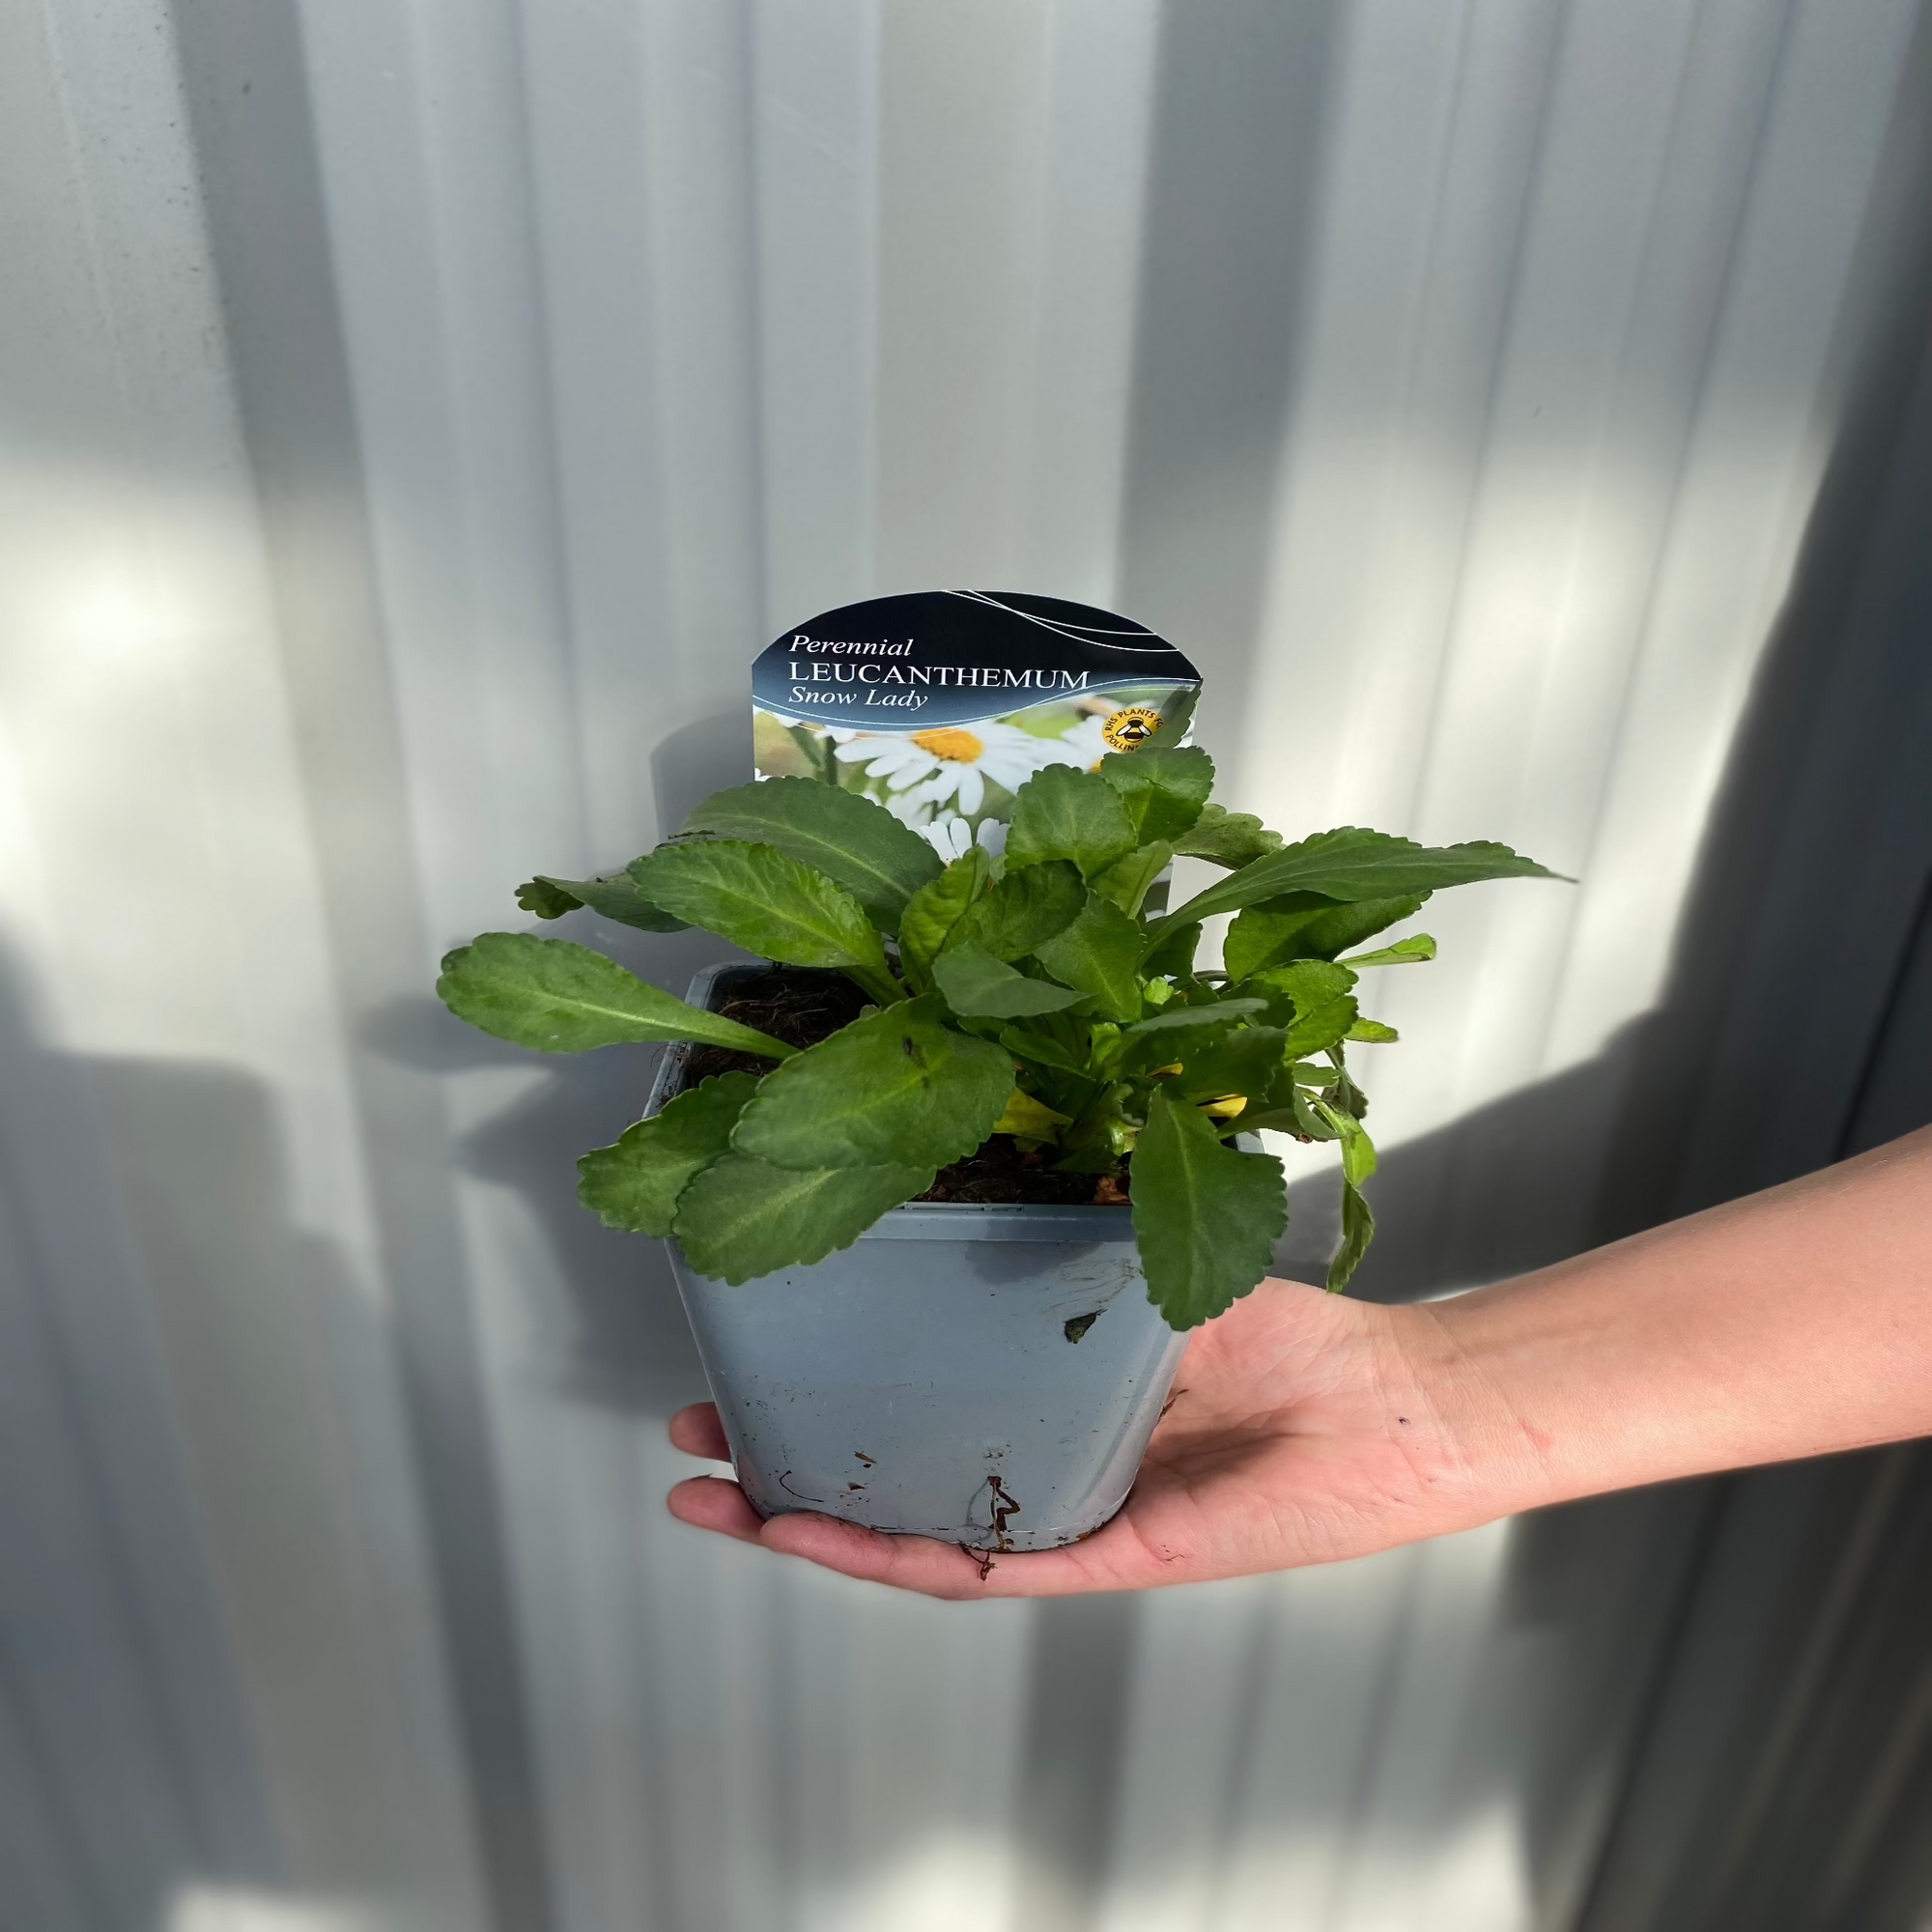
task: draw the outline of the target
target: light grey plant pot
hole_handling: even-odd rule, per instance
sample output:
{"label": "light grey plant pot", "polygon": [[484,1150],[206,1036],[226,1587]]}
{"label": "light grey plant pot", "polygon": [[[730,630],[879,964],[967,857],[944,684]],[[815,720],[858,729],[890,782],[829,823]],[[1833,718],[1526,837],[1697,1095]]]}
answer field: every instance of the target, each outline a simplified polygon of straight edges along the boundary
{"label": "light grey plant pot", "polygon": [[[1126,1208],[910,1204],[890,1211],[848,1250],[736,1287],[695,1273],[674,1239],[666,1244],[742,1487],[762,1516],[812,1510],[886,1531],[924,1535],[981,1550],[1037,1550],[1071,1544],[1104,1524],[1124,1502],[1186,1344],[1151,1305]],[[687,998],[711,1009],[735,980],[766,969],[724,965],[698,974]],[[689,1048],[668,1049],[648,1101],[653,1115],[681,1088]]]}

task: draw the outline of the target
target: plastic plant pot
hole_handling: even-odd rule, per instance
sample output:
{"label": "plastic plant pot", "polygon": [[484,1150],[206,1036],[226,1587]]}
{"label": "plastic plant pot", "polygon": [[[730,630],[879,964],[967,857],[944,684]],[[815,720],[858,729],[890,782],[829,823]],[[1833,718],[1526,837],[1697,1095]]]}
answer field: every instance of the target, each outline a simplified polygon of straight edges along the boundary
{"label": "plastic plant pot", "polygon": [[[890,1211],[847,1250],[735,1287],[695,1273],[674,1239],[666,1244],[743,1490],[763,1516],[813,1510],[880,1530],[923,1535],[979,1549],[1015,1552],[1065,1546],[1100,1528],[1123,1504],[1186,1344],[1149,1302],[1128,1209],[1123,1207],[910,1203]],[[686,997],[714,1009],[733,982],[764,968],[724,965],[699,973]],[[668,1049],[649,1098],[653,1115],[681,1089],[690,1048]]]}

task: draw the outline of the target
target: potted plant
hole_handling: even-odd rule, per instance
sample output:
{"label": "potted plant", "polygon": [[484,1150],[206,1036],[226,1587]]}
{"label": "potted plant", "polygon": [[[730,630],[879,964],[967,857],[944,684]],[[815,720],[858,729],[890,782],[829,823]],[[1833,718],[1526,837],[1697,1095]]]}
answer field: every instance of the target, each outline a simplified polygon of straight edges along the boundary
{"label": "potted plant", "polygon": [[[1122,1502],[1190,1330],[1261,1281],[1288,1219],[1283,1169],[1252,1137],[1261,1128],[1340,1145],[1344,1233],[1327,1286],[1344,1289],[1374,1234],[1363,1187],[1376,1163],[1347,1044],[1396,1037],[1357,1007],[1362,973],[1435,956],[1426,934],[1356,952],[1444,887],[1549,872],[1499,843],[1433,847],[1353,827],[1293,842],[1210,800],[1214,768],[1205,750],[1149,747],[1082,768],[1051,764],[1018,788],[1003,855],[973,843],[952,862],[877,802],[806,778],[773,779],[715,794],[673,838],[610,879],[536,878],[519,903],[544,919],[582,906],[650,931],[700,926],[773,964],[712,968],[681,1001],[579,944],[524,933],[489,933],[447,956],[438,990],[455,1014],[497,1037],[551,1053],[637,1041],[671,1041],[642,1120],[580,1161],[582,1202],[611,1226],[666,1239],[745,1491],[765,1514],[807,1508],[987,1549],[1052,1548],[1096,1529]],[[1150,911],[1150,889],[1179,854],[1213,862],[1227,875],[1172,911]],[[1233,912],[1218,970],[1196,964],[1203,920]]]}

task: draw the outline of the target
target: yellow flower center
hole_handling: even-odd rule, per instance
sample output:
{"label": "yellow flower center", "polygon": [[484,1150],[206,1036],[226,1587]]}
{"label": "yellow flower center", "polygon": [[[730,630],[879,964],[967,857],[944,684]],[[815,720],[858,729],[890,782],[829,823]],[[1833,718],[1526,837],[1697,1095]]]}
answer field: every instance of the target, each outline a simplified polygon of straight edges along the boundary
{"label": "yellow flower center", "polygon": [[942,760],[971,763],[977,761],[983,753],[984,746],[981,740],[970,731],[955,727],[942,727],[912,734],[912,743]]}

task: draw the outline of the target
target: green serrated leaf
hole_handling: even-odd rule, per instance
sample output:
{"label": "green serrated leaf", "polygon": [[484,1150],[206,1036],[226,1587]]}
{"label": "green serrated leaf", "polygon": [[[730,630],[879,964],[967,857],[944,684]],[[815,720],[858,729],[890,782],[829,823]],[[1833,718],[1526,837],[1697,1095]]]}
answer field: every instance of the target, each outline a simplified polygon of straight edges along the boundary
{"label": "green serrated leaf", "polygon": [[1281,1104],[1256,1111],[1245,1112],[1239,1117],[1238,1125],[1244,1131],[1281,1130],[1307,1141],[1329,1142],[1339,1138],[1336,1130],[1316,1112],[1309,1095],[1301,1090],[1291,1087]]}
{"label": "green serrated leaf", "polygon": [[[1187,1051],[1179,1073],[1172,1077],[1175,1089],[1190,1101],[1208,1100],[1238,1094],[1259,1104],[1283,1081],[1286,1030],[1257,1025],[1230,1028],[1216,1037]],[[1248,1124],[1245,1113],[1240,1118],[1243,1125]]]}
{"label": "green serrated leaf", "polygon": [[693,1270],[734,1286],[794,1266],[809,1265],[850,1244],[886,1212],[930,1187],[936,1169],[897,1165],[800,1170],[776,1166],[735,1151],[708,1164],[690,1180],[679,1200],[672,1229]]}
{"label": "green serrated leaf", "polygon": [[1199,747],[1158,747],[1150,745],[1130,753],[1111,753],[1100,761],[1099,776],[1122,795],[1138,841],[1174,840],[1190,831],[1201,817],[1212,787],[1215,770],[1210,755]]}
{"label": "green serrated leaf", "polygon": [[1141,966],[1142,972],[1151,979],[1166,976],[1191,980],[1203,926],[1198,922],[1168,929],[1146,953]]}
{"label": "green serrated leaf", "polygon": [[1281,835],[1266,828],[1252,814],[1230,811],[1215,803],[1207,804],[1192,828],[1174,841],[1177,855],[1196,857],[1230,867],[1240,867],[1281,847]]}
{"label": "green serrated leaf", "polygon": [[1287,1026],[1286,1057],[1298,1061],[1327,1050],[1345,1038],[1359,1017],[1352,992],[1356,977],[1347,967],[1321,960],[1304,959],[1264,971],[1242,981],[1242,992],[1266,999],[1270,1023]]}
{"label": "green serrated leaf", "polygon": [[1222,964],[1231,981],[1241,981],[1282,958],[1293,956],[1293,945],[1308,924],[1323,912],[1337,909],[1337,902],[1310,894],[1299,894],[1246,908],[1233,920],[1223,939]]}
{"label": "green serrated leaf", "polygon": [[607,1226],[662,1237],[669,1235],[680,1193],[698,1171],[727,1151],[731,1128],[759,1083],[755,1075],[735,1071],[709,1079],[674,1096],[656,1116],[633,1124],[614,1145],[594,1150],[579,1159],[581,1204],[598,1214]]}
{"label": "green serrated leaf", "polygon": [[974,902],[952,928],[946,946],[974,943],[1001,960],[1011,961],[1033,953],[1074,922],[1087,903],[1087,892],[1077,866],[1065,861],[1051,861],[1009,870],[990,891]]}
{"label": "green serrated leaf", "polygon": [[1000,1042],[1010,1054],[1034,1066],[1051,1068],[1075,1074],[1085,1074],[1088,1069],[1085,1061],[1064,1043],[1037,1031],[1008,1027],[1000,1034]]}
{"label": "green serrated leaf", "polygon": [[1240,998],[1193,1006],[1173,1006],[1124,1029],[1129,1036],[1143,1036],[1162,1031],[1224,1023],[1266,1010],[1268,1002],[1262,998]]}
{"label": "green serrated leaf", "polygon": [[1155,841],[1131,851],[1098,873],[1092,882],[1093,890],[1129,915],[1138,915],[1150,889],[1173,859],[1173,848],[1165,841]]}
{"label": "green serrated leaf", "polygon": [[573,942],[526,934],[491,933],[446,955],[436,991],[454,1014],[491,1035],[544,1052],[578,1052],[612,1043],[682,1040],[703,1042],[783,1061],[797,1050],[739,1023],[700,1010],[643,981],[606,957]]}
{"label": "green serrated leaf", "polygon": [[1094,1077],[1112,1080],[1133,1049],[1140,1044],[1129,1037],[1123,1029],[1115,1023],[1096,1018],[1089,1023],[1090,1051],[1089,1064]]}
{"label": "green serrated leaf", "polygon": [[1351,997],[1345,997],[1302,1009],[1297,1008],[1296,1016],[1288,1028],[1284,1047],[1285,1057],[1297,1058],[1322,1051],[1348,1037],[1358,1020],[1357,1005]]}
{"label": "green serrated leaf", "polygon": [[1348,1040],[1365,1043],[1395,1043],[1401,1038],[1397,1030],[1385,1024],[1365,1018],[1358,1018],[1344,1037]]}
{"label": "green serrated leaf", "polygon": [[1329,1002],[1352,992],[1357,980],[1352,969],[1338,962],[1316,959],[1301,959],[1269,969],[1247,981],[1259,995],[1268,998],[1272,1006],[1284,998],[1299,1009]]}
{"label": "green serrated leaf", "polygon": [[1293,1101],[1297,1122],[1297,1130],[1306,1134],[1314,1141],[1331,1141],[1340,1139],[1340,1132],[1314,1100],[1304,1092],[1296,1089]]}
{"label": "green serrated leaf", "polygon": [[1343,1240],[1327,1270],[1326,1287],[1329,1293],[1344,1293],[1373,1240],[1376,1229],[1373,1213],[1366,1200],[1354,1184],[1345,1179],[1343,1190]]}
{"label": "green serrated leaf", "polygon": [[1101,778],[1071,766],[1055,764],[1037,772],[1017,792],[1004,854],[1008,874],[1052,860],[1071,861],[1090,879],[1137,844],[1135,830],[1119,793]]}
{"label": "green serrated leaf", "polygon": [[1115,1168],[1122,1155],[1131,1149],[1138,1129],[1125,1119],[1124,1108],[1136,1091],[1129,1082],[1108,1082],[1093,1093],[1071,1124],[1062,1135],[1063,1155],[1055,1164],[1057,1171],[1102,1174]]}
{"label": "green serrated leaf", "polygon": [[1366,967],[1427,962],[1436,958],[1437,947],[1433,935],[1415,934],[1374,952],[1347,956],[1338,962],[1357,971]]}
{"label": "green serrated leaf", "polygon": [[997,1045],[945,1026],[940,998],[928,995],[871,1012],[792,1058],[765,1081],[740,1118],[731,1141],[735,1150],[785,1168],[810,1169],[897,1164],[941,1167],[977,1150],[990,1133],[1013,1086],[1011,1059]]}
{"label": "green serrated leaf", "polygon": [[1186,1330],[1224,1311],[1265,1277],[1288,1214],[1282,1165],[1274,1156],[1237,1151],[1223,1145],[1215,1128],[1196,1108],[1178,1101],[1164,1090],[1156,1090],[1150,1103],[1148,1121],[1135,1145],[1132,1171],[1133,1220],[1151,1299],[1173,1329]]}
{"label": "green serrated leaf", "polygon": [[1109,1019],[1125,1022],[1137,1019],[1142,1011],[1139,967],[1143,932],[1139,923],[1096,892],[1090,894],[1081,914],[1069,926],[1036,948],[1035,957],[1059,981],[1094,998],[1097,1010]]}
{"label": "green serrated leaf", "polygon": [[554,920],[582,906],[583,901],[567,889],[561,882],[539,875],[516,888],[516,901],[520,908],[545,920]]}
{"label": "green serrated leaf", "polygon": [[687,923],[652,903],[640,894],[627,872],[609,879],[575,880],[540,875],[518,890],[518,904],[545,919],[554,918],[585,904],[602,917],[644,930],[667,933],[687,929]]}
{"label": "green serrated leaf", "polygon": [[1358,1121],[1365,1119],[1369,1108],[1368,1096],[1354,1082],[1341,1063],[1342,1048],[1339,1042],[1331,1051],[1331,1058],[1335,1060],[1334,1078],[1328,1096],[1333,1104]]}
{"label": "green serrated leaf", "polygon": [[783,963],[846,970],[878,998],[889,1002],[903,997],[888,969],[881,941],[862,904],[842,887],[771,845],[724,839],[661,846],[632,866],[631,874],[646,896],[670,912],[751,952]]}
{"label": "green serrated leaf", "polygon": [[1232,923],[1224,947],[1224,962],[1232,978],[1241,979],[1271,964],[1302,958],[1327,959],[1419,910],[1429,895],[1403,895],[1344,904],[1313,894],[1297,893],[1247,908]]}
{"label": "green serrated leaf", "polygon": [[944,868],[942,873],[913,895],[901,917],[898,935],[901,962],[916,986],[929,986],[932,963],[967,908],[984,893],[991,878],[991,857],[977,843]]}
{"label": "green serrated leaf", "polygon": [[1055,1011],[1085,1002],[1083,993],[1029,977],[994,957],[979,945],[968,942],[950,947],[933,964],[933,980],[953,1012],[963,1017],[1015,1019]]}
{"label": "green serrated leaf", "polygon": [[930,843],[891,812],[863,794],[839,789],[813,779],[789,776],[720,791],[703,802],[686,820],[682,832],[767,844],[821,873],[853,895],[884,930],[895,932],[910,897],[938,877],[942,866]]}
{"label": "green serrated leaf", "polygon": [[[1352,995],[1356,978],[1350,969],[1329,961],[1303,959],[1265,970],[1241,981],[1236,991],[1266,1000],[1270,1024],[1289,1026],[1318,1009],[1347,1004],[1350,1009],[1346,1024],[1353,1024]],[[1306,1058],[1325,1049],[1325,1043],[1297,1050],[1295,1058]]]}
{"label": "green serrated leaf", "polygon": [[1542,866],[1499,843],[1484,840],[1436,849],[1364,828],[1343,826],[1261,856],[1169,915],[1163,924],[1204,919],[1215,913],[1233,911],[1293,892],[1314,892],[1338,900],[1354,901],[1427,893],[1457,885],[1508,877],[1559,877]]}
{"label": "green serrated leaf", "polygon": [[1350,1112],[1320,1099],[1310,1102],[1311,1107],[1334,1131],[1341,1143],[1345,1178],[1352,1186],[1361,1187],[1375,1174],[1378,1163],[1377,1152],[1368,1132]]}

